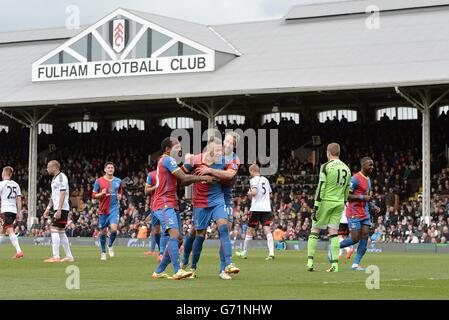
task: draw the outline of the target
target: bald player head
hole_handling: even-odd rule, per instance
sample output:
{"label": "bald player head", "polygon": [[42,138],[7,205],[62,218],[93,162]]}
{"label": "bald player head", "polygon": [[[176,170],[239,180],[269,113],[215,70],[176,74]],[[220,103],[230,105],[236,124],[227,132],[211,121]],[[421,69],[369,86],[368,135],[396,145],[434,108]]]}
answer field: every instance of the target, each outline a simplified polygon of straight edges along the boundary
{"label": "bald player head", "polygon": [[48,162],[47,167],[47,172],[53,176],[60,172],[60,163],[56,160],[52,160]]}
{"label": "bald player head", "polygon": [[337,159],[339,159],[340,153],[340,145],[337,143],[330,143],[327,147],[327,156],[328,160]]}
{"label": "bald player head", "polygon": [[7,166],[3,168],[2,173],[2,179],[5,180],[10,180],[12,178],[13,172],[13,168],[9,166]]}
{"label": "bald player head", "polygon": [[252,164],[251,166],[250,164],[249,170],[251,177],[257,176],[260,175],[260,169],[258,165],[256,164]]}
{"label": "bald player head", "polygon": [[222,142],[218,137],[210,137],[207,142],[206,151],[214,162],[217,162],[222,155],[223,155],[223,151]]}

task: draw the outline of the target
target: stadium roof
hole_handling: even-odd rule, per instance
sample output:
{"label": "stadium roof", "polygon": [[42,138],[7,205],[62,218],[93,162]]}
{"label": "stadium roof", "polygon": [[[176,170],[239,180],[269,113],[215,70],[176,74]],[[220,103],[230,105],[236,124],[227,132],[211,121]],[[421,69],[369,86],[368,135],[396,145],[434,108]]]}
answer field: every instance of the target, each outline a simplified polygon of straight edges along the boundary
{"label": "stadium roof", "polygon": [[313,4],[294,6],[285,17],[286,20],[308,19],[315,18],[331,17],[360,14],[365,14],[372,11],[373,6],[377,7],[379,12],[388,12],[428,8],[435,8],[448,5],[447,0],[406,0],[378,0],[374,1],[368,0],[350,0],[348,1],[336,1],[324,3]]}
{"label": "stadium roof", "polygon": [[[449,1],[382,0],[356,1],[294,7],[285,18],[277,20],[208,26],[130,10],[124,10],[213,50],[235,57],[211,72],[186,73],[128,77],[37,82],[32,82],[31,65],[77,34],[81,30],[49,29],[7,33],[0,34],[0,106],[28,106],[113,101],[165,99],[179,97],[205,97],[234,95],[342,90],[445,84],[449,84],[449,29],[446,24],[449,19]],[[363,14],[363,6],[377,3],[380,9],[389,12],[380,12],[380,29],[370,29],[365,25],[372,13]]]}

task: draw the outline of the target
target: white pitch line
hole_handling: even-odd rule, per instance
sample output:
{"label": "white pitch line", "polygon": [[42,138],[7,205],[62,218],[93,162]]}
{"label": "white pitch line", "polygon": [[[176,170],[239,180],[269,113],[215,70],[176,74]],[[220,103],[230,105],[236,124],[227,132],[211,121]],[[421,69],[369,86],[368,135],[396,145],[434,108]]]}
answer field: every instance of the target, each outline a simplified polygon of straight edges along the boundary
{"label": "white pitch line", "polygon": [[[426,280],[434,281],[445,280],[449,280],[449,278],[437,278],[417,279],[404,279],[394,278],[392,279],[380,280],[381,283],[386,282],[392,282],[407,281]],[[363,280],[350,280],[346,281],[324,281],[323,284],[335,284],[354,283],[362,283],[365,281]],[[402,286],[413,286],[411,285],[399,285]],[[425,287],[423,286],[414,286],[417,287]],[[396,284],[394,285],[398,285],[400,284]]]}

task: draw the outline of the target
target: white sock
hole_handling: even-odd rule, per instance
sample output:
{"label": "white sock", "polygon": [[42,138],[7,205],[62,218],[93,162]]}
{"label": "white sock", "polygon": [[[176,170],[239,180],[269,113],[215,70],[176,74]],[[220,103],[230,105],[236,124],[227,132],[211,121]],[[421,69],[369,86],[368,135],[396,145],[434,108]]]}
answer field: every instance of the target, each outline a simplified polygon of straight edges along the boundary
{"label": "white sock", "polygon": [[59,233],[55,232],[52,232],[51,234],[52,242],[52,246],[53,256],[54,258],[58,258],[60,257],[59,254],[60,240]]}
{"label": "white sock", "polygon": [[349,251],[353,249],[353,246],[348,246],[350,247],[346,247],[345,249],[348,254],[349,252]]}
{"label": "white sock", "polygon": [[1,235],[0,236],[0,245],[4,240],[5,236],[3,234]]}
{"label": "white sock", "polygon": [[66,232],[59,232],[60,242],[65,252],[66,257],[74,258],[73,257],[71,251],[69,242],[66,234],[64,233]]}
{"label": "white sock", "polygon": [[267,239],[267,243],[269,251],[269,255],[272,256],[274,256],[274,242],[273,235],[270,233],[266,235]]}
{"label": "white sock", "polygon": [[18,237],[17,238],[16,234],[12,233],[9,237],[10,237],[10,240],[12,244],[16,250],[16,253],[20,253],[22,251],[19,244]]}
{"label": "white sock", "polygon": [[243,249],[244,255],[248,255],[247,254],[249,247],[250,242],[253,238],[252,236],[246,235],[244,242],[244,247]]}
{"label": "white sock", "polygon": [[[339,238],[339,243],[340,243],[345,239],[341,236],[337,237]],[[341,256],[343,251],[343,249],[339,249],[339,256]]]}

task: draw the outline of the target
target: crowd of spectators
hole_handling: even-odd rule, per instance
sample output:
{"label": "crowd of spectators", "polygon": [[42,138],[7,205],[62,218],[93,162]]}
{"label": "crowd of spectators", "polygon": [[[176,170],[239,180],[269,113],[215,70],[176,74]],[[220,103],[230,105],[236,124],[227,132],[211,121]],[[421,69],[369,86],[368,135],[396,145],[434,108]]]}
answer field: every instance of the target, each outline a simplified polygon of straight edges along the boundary
{"label": "crowd of spectators", "polygon": [[[372,177],[373,194],[371,202],[381,208],[381,213],[372,213],[373,232],[378,231],[382,234],[380,241],[388,242],[433,243],[446,243],[449,239],[449,171],[444,153],[444,142],[448,139],[449,116],[443,114],[433,127],[432,132],[432,187],[431,221],[427,225],[422,217],[422,198],[420,194],[421,164],[421,132],[419,121],[403,121],[385,119],[369,124],[334,120],[321,123],[314,119],[302,118],[299,124],[291,119],[282,119],[279,124],[274,121],[264,123],[260,128],[279,129],[280,151],[280,160],[277,173],[269,177],[272,187],[273,226],[276,240],[307,240],[310,231],[313,202],[319,168],[308,161],[301,161],[293,156],[293,150],[307,142],[314,135],[320,136],[322,145],[335,141],[340,143],[342,151],[341,157],[350,167],[352,172],[359,170],[358,160],[365,155],[374,158],[375,167]],[[16,223],[16,232],[21,236],[49,236],[49,221],[42,217],[50,196],[49,191],[50,176],[46,173],[46,162],[51,159],[59,159],[70,183],[71,217],[66,230],[68,237],[98,237],[98,204],[92,202],[92,187],[95,179],[101,176],[104,162],[112,160],[116,165],[116,176],[122,178],[125,194],[120,203],[119,237],[148,237],[151,227],[149,217],[149,198],[144,195],[144,186],[147,173],[154,169],[157,157],[156,152],[162,139],[170,134],[171,129],[166,125],[140,131],[136,128],[117,130],[100,129],[81,134],[72,129],[61,129],[52,135],[40,134],[39,139],[37,212],[33,226],[28,230],[26,225],[27,207],[26,191],[28,180],[27,129],[0,133],[0,166],[11,165],[15,168],[15,179],[23,188],[23,205],[24,221]],[[242,166],[234,186],[234,223],[231,235],[232,239],[243,239],[246,231],[250,202],[246,195],[249,185],[247,166]],[[179,194],[184,233],[191,225],[192,206],[190,199],[186,199],[182,190]],[[217,124],[221,132],[228,128],[246,130],[249,125]],[[207,230],[209,238],[218,238],[218,232],[213,223]],[[325,162],[325,154],[321,147],[319,162]],[[259,229],[255,238],[263,239],[263,231]]]}

